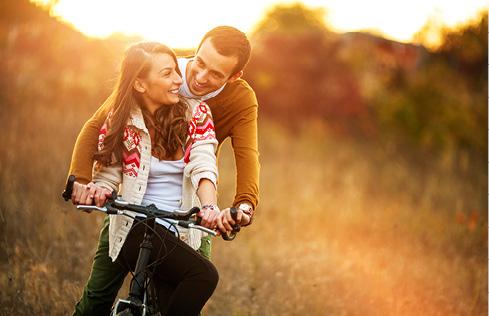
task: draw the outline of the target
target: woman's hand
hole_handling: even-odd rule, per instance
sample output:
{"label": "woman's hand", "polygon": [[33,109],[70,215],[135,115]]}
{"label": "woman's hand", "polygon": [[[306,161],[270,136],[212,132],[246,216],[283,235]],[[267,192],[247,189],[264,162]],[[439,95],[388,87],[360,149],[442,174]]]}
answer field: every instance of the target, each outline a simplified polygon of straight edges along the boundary
{"label": "woman's hand", "polygon": [[95,201],[95,205],[100,207],[104,205],[107,198],[111,195],[112,191],[106,188],[99,186],[92,182],[86,184],[82,184],[75,181],[73,186],[72,199],[72,203],[76,205],[93,205]]}
{"label": "woman's hand", "polygon": [[76,181],[75,181],[73,185],[73,189],[71,199],[73,204],[78,205],[92,205],[93,201],[93,196],[95,188],[91,186],[93,183],[86,184],[82,184]]}
{"label": "woman's hand", "polygon": [[215,205],[204,205],[198,214],[198,216],[202,218],[201,219],[200,225],[211,229],[216,229],[216,225],[217,225],[216,221],[220,213],[220,212],[219,208]]}
{"label": "woman's hand", "polygon": [[238,209],[237,212],[237,220],[235,221],[232,217],[230,210],[230,208],[226,208],[221,212],[216,220],[219,231],[228,233],[229,235],[233,229],[232,225],[238,224],[242,226],[245,226],[249,224],[251,220],[249,216]]}

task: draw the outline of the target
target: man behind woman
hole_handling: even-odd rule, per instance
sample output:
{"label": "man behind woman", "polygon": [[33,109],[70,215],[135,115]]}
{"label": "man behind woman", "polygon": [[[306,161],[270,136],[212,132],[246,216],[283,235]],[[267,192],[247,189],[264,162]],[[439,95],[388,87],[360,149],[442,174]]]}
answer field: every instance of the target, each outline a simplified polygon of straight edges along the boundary
{"label": "man behind woman", "polygon": [[[233,28],[227,27],[219,27],[207,33],[199,46],[196,57],[180,64],[185,79],[180,93],[188,97],[206,97],[219,114],[217,137],[220,144],[227,137],[231,136],[237,164],[238,178],[237,194],[234,205],[243,206],[247,213],[239,212],[241,224],[249,223],[253,209],[257,204],[258,178],[258,157],[256,137],[256,118],[257,102],[252,89],[240,78],[242,70],[249,57],[249,43],[244,34]],[[109,259],[109,248],[111,257],[118,256],[111,239],[109,247],[109,226],[107,220],[101,232],[99,245],[89,281],[77,306],[76,314],[107,314],[127,271]],[[110,109],[102,107],[84,127],[79,137],[73,155],[71,173],[89,179],[87,172],[87,162],[93,161],[90,155],[94,129],[98,132]],[[178,170],[181,155],[184,147],[192,150],[185,155],[188,160],[185,170],[191,170],[192,161],[200,156],[209,156],[199,154],[199,148],[210,148],[209,144],[213,143],[211,138],[201,139],[202,144],[181,146],[184,142],[182,134],[174,133],[178,143],[171,157],[161,157],[156,151],[150,161],[150,172],[145,189],[138,188],[145,194],[142,203],[151,195],[151,171],[161,158],[171,158],[163,163],[158,170]],[[185,183],[194,183],[193,190],[198,189],[193,196],[198,196],[203,203],[205,199],[216,194],[212,173],[209,168],[197,183],[192,178],[192,173],[184,172],[188,181],[183,176],[182,187],[183,197],[191,191],[185,188]],[[226,230],[232,224],[227,211],[220,216],[216,214],[217,207],[215,203],[206,208],[204,214],[205,224],[210,227],[215,226],[216,218],[221,219],[220,227]],[[90,199],[94,198],[98,203],[102,203],[105,192],[96,189],[99,185],[91,185],[88,190],[81,185],[82,193],[74,197],[79,203],[91,203]],[[147,124],[152,144],[160,135],[151,130],[157,130],[153,117],[146,110],[141,112],[145,126],[137,126],[138,121],[132,113],[131,124],[144,130]],[[158,93],[150,94],[153,82],[147,81],[145,86],[136,80],[134,86],[135,93],[143,104],[152,104],[143,95],[151,95],[155,98],[159,98]],[[196,116],[210,117],[207,107],[196,106],[195,102],[190,101],[192,110],[201,109],[201,113],[192,113],[195,122],[202,122],[202,117],[197,120]],[[144,141],[132,133],[130,128],[125,134],[124,139],[131,149],[134,143]],[[113,172],[108,172],[109,184],[104,187],[114,189],[121,178],[113,177]],[[122,192],[131,190],[130,179],[123,173],[122,178]],[[134,164],[126,164],[120,169],[129,173],[134,169]],[[174,87],[170,86],[169,90],[161,90],[161,86],[153,91],[169,91],[171,96],[176,92]],[[171,201],[178,204],[174,198],[178,193],[165,195]],[[146,167],[142,159],[138,168],[139,172]],[[209,135],[204,129],[200,135]],[[113,229],[110,229],[110,235],[113,240]],[[130,233],[126,245],[132,239]],[[142,150],[141,157],[147,154]],[[151,107],[141,106],[143,110]],[[211,166],[204,163],[206,169]],[[122,245],[123,254],[126,246]],[[103,148],[103,140],[99,145]]]}

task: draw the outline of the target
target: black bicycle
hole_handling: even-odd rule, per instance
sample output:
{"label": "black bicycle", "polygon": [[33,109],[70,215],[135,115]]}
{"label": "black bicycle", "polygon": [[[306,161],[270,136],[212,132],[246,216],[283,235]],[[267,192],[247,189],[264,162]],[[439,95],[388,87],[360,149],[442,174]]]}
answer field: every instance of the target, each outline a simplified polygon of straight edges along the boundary
{"label": "black bicycle", "polygon": [[[171,212],[159,209],[153,204],[146,206],[131,204],[123,200],[113,191],[111,198],[110,196],[103,207],[98,207],[94,205],[78,205],[76,209],[85,210],[95,210],[106,214],[127,216],[133,218],[135,218],[126,212],[129,211],[146,216],[145,222],[145,232],[139,248],[139,253],[130,286],[129,295],[126,299],[118,299],[113,307],[111,315],[130,316],[134,315],[149,316],[153,316],[160,315],[156,293],[152,280],[152,273],[149,262],[150,256],[153,249],[152,240],[154,233],[157,218],[161,219],[174,226],[177,225],[185,228],[201,230],[213,236],[217,235],[216,231],[207,228],[199,225],[200,221],[200,217],[194,216],[201,210],[196,206],[187,211],[178,210]],[[74,183],[77,179],[72,174],[68,179],[65,189],[61,196],[67,201],[71,198]],[[229,241],[235,238],[240,229],[240,225],[235,225],[231,234],[222,233],[222,238]],[[231,207],[231,215],[236,221],[237,217],[237,210]]]}

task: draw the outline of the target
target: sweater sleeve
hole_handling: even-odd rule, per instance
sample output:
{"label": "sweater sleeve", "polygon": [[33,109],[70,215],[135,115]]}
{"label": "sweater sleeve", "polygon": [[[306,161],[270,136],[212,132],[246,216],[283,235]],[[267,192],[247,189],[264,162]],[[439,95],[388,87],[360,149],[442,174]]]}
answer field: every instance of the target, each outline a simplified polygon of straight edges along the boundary
{"label": "sweater sleeve", "polygon": [[75,175],[78,182],[86,184],[91,181],[92,177],[93,156],[97,149],[99,132],[107,116],[108,110],[102,105],[84,125],[79,134],[76,141],[72,156],[69,175]]}
{"label": "sweater sleeve", "polygon": [[214,125],[209,107],[204,103],[200,103],[194,110],[189,126],[189,142],[188,140],[185,156],[185,160],[187,163],[184,169],[184,174],[190,178],[193,186],[196,190],[200,181],[205,178],[211,180],[217,188],[217,175],[218,177],[217,166],[216,151],[218,143],[215,133]]}
{"label": "sweater sleeve", "polygon": [[117,192],[120,185],[122,181],[122,170],[121,163],[117,162],[108,166],[101,167],[100,169],[96,169],[94,166],[92,181],[97,185]]}
{"label": "sweater sleeve", "polygon": [[[117,192],[118,188],[122,181],[122,162],[116,159],[112,159],[111,164],[107,166],[103,166],[95,164],[93,165],[92,180],[93,182],[98,185],[109,189]],[[103,149],[104,145],[104,141],[108,131],[110,123],[110,118],[111,114],[109,113],[104,123],[100,129],[98,136],[98,140],[97,147],[99,151]],[[112,158],[116,158],[113,155]]]}
{"label": "sweater sleeve", "polygon": [[236,169],[237,174],[236,177],[236,193],[233,205],[238,205],[244,202],[250,203],[255,211],[258,203],[259,185],[259,174],[260,170],[258,146],[257,131],[258,107],[256,97],[248,101],[252,106],[247,107],[240,115],[238,120],[232,128],[231,139],[233,149],[235,157]]}

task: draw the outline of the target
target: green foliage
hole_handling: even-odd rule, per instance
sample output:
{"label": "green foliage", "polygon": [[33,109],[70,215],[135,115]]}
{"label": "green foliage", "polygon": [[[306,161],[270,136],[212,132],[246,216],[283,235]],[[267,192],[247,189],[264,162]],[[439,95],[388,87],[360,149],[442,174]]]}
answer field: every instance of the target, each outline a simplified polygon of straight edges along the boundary
{"label": "green foliage", "polygon": [[485,69],[487,63],[488,49],[488,38],[487,34],[488,28],[488,12],[482,14],[475,20],[461,28],[455,30],[445,29],[442,43],[435,51],[436,55],[452,66],[456,71],[461,72],[468,80],[482,88],[487,88],[487,73]]}
{"label": "green foliage", "polygon": [[436,153],[451,151],[461,155],[467,155],[474,161],[485,161],[487,156],[487,140],[485,131],[487,123],[487,77],[486,73],[487,51],[487,13],[480,20],[457,30],[446,30],[440,47],[430,53],[421,66],[414,73],[400,73],[398,77],[387,84],[386,89],[379,90],[375,97],[371,100],[383,135],[387,135],[392,140],[402,145],[416,147]]}
{"label": "green foliage", "polygon": [[247,69],[246,77],[255,89],[264,115],[287,124],[292,129],[302,124],[306,125],[311,118],[322,120],[329,130],[333,130],[340,136],[349,136],[374,139],[393,144],[398,148],[416,152],[426,152],[441,156],[454,154],[456,160],[466,156],[471,161],[484,162],[487,155],[487,140],[485,130],[487,122],[487,75],[486,71],[487,53],[487,13],[459,29],[444,29],[440,47],[431,51],[419,45],[398,43],[365,33],[334,34],[326,29],[322,11],[296,4],[275,6],[258,25],[253,35],[253,57]]}

